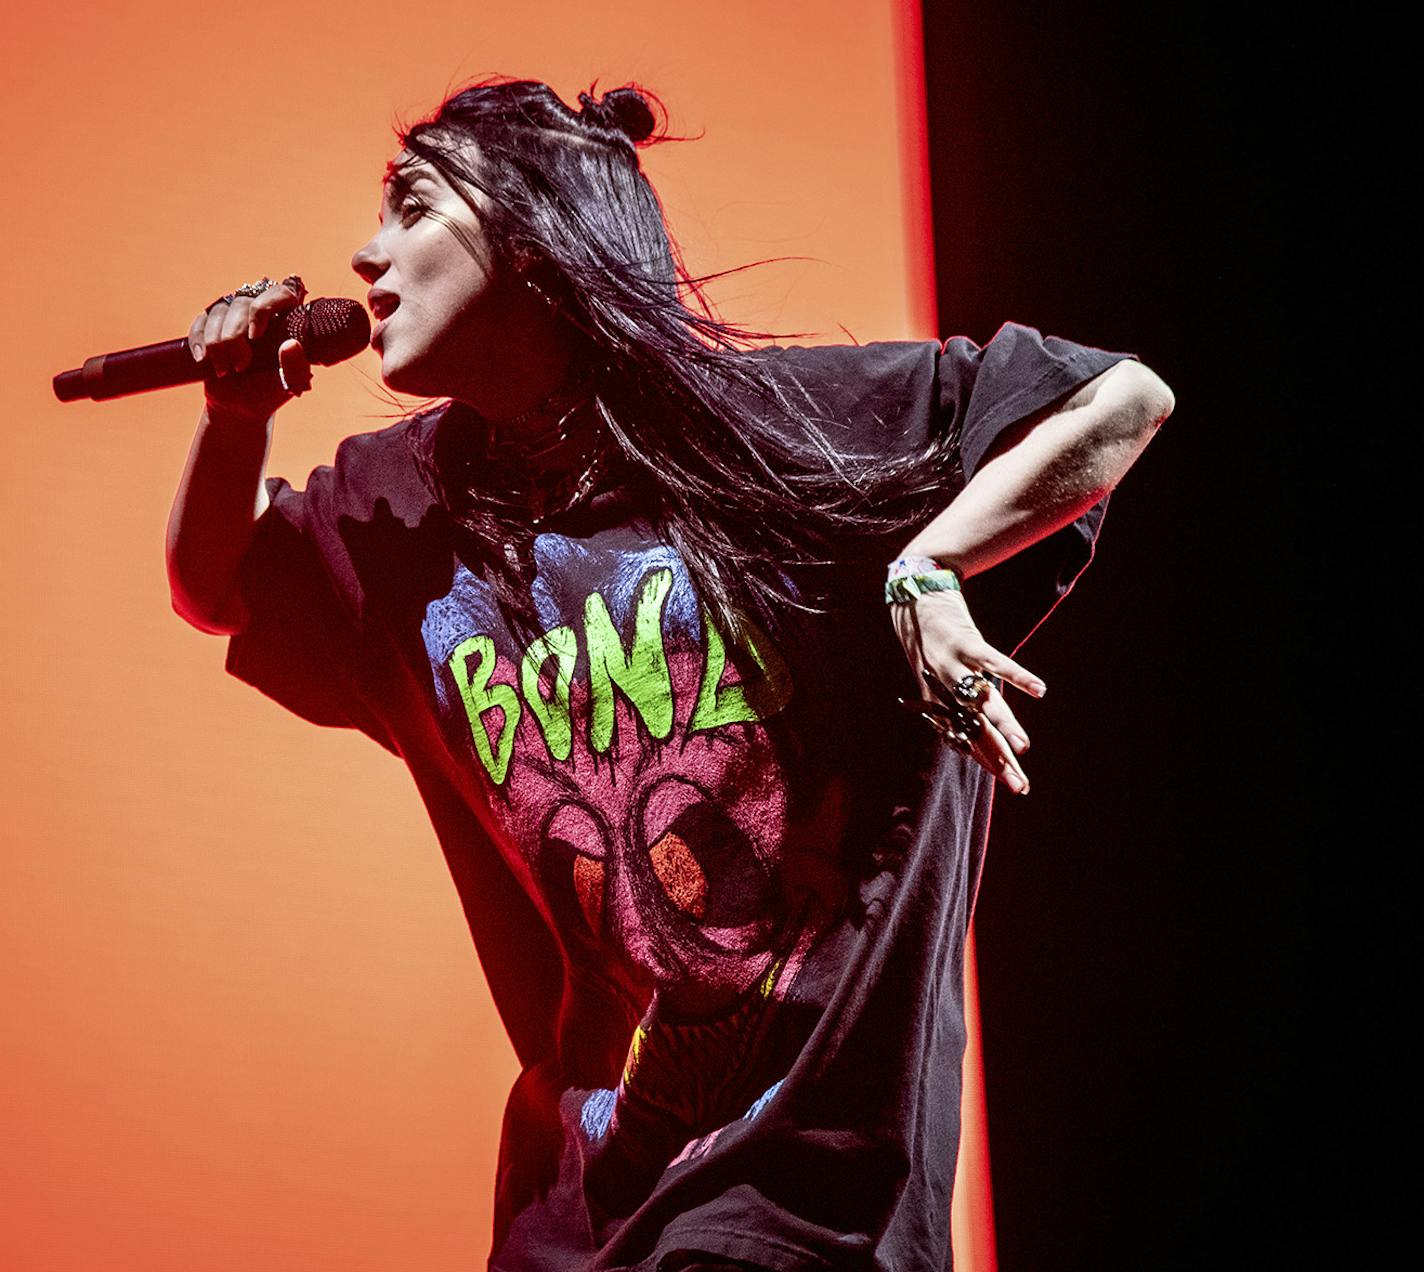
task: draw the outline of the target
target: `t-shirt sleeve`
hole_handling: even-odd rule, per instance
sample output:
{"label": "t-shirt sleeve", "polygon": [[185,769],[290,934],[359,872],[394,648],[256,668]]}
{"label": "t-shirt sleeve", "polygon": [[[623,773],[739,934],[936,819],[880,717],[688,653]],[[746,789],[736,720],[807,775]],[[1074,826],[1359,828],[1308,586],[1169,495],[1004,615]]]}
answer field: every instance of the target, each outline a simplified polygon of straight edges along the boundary
{"label": "t-shirt sleeve", "polygon": [[334,511],[335,469],[325,465],[311,472],[305,491],[295,491],[284,477],[266,478],[270,504],[258,520],[251,544],[240,565],[240,588],[250,618],[242,630],[230,637],[225,670],[305,719],[320,725],[359,729],[393,753],[399,753],[367,695],[369,642],[343,594],[340,537]]}
{"label": "t-shirt sleeve", "polygon": [[[962,336],[944,342],[937,359],[936,389],[931,432],[957,437],[954,453],[959,471],[950,476],[955,493],[976,474],[999,436],[1021,421],[1058,405],[1089,380],[1134,354],[1108,351],[1049,336],[1027,326],[1008,322],[982,347]],[[1022,645],[1068,592],[1092,558],[1109,500],[1106,496],[1076,520],[966,583],[966,592],[973,614],[990,642],[1011,653]]]}
{"label": "t-shirt sleeve", "polygon": [[[862,456],[938,455],[942,463],[943,500],[930,516],[943,509],[978,471],[998,437],[1015,425],[1062,402],[1086,382],[1132,354],[1107,351],[1048,336],[1028,326],[1008,322],[983,347],[963,336],[943,341],[888,341],[857,345],[771,347],[766,353],[772,367],[788,372],[788,382],[813,402],[829,441],[840,450]],[[973,615],[991,643],[1007,652],[1019,648],[1062,598],[1090,560],[1106,509],[1106,498],[1072,523],[969,581],[965,589]],[[877,539],[869,548],[882,557],[892,556],[896,549]]]}

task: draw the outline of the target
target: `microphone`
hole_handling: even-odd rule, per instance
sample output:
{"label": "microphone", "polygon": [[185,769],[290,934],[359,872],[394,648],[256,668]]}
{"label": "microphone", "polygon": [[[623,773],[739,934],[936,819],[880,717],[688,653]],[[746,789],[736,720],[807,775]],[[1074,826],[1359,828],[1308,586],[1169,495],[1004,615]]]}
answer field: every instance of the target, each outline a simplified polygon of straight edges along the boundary
{"label": "microphone", "polygon": [[[194,362],[187,337],[93,356],[79,368],[58,373],[53,380],[54,393],[61,402],[82,399],[102,400],[211,379],[215,374],[210,361]],[[275,314],[262,336],[252,342],[252,360],[244,372],[277,369],[279,346],[288,339],[297,338],[309,362],[328,366],[353,356],[368,345],[371,329],[368,315],[361,303],[345,298],[317,298],[299,307]]]}

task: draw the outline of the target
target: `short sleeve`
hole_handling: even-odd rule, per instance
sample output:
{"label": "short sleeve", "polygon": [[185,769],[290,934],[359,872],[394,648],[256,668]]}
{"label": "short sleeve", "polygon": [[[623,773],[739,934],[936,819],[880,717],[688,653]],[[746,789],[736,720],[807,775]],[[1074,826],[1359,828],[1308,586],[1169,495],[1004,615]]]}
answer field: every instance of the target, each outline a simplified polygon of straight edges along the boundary
{"label": "short sleeve", "polygon": [[[933,433],[954,436],[958,467],[954,487],[973,478],[997,439],[1011,427],[1062,402],[1085,383],[1133,354],[1107,351],[1044,335],[1033,328],[1009,322],[982,348],[963,336],[947,340],[939,353]],[[976,619],[992,644],[1012,652],[1021,646],[1065,596],[1091,560],[1108,504],[1106,497],[1072,523],[968,582],[965,592]]]}
{"label": "short sleeve", "polygon": [[283,477],[268,477],[269,505],[256,524],[253,538],[240,566],[240,588],[249,616],[247,624],[229,640],[225,670],[300,716],[319,725],[359,729],[393,753],[399,753],[367,696],[364,669],[371,652],[349,606],[342,599],[332,565],[332,541],[339,531],[331,517],[334,469],[324,466],[312,471],[305,491],[295,491]]}
{"label": "short sleeve", "polygon": [[991,341],[982,347],[963,336],[946,340],[938,357],[937,410],[944,419],[940,427],[958,433],[958,450],[966,480],[972,477],[1000,434],[1030,416],[1054,406],[1084,384],[1122,360],[1136,357],[1131,353],[1111,352],[1040,334],[1038,329],[1006,322]]}
{"label": "short sleeve", "polygon": [[[933,455],[942,466],[943,508],[979,469],[997,439],[1011,427],[1062,402],[1083,384],[1132,354],[1108,351],[1049,336],[1027,326],[1009,322],[983,347],[962,336],[943,341],[894,341],[849,345],[771,347],[762,352],[772,368],[782,370],[816,409],[833,444],[844,452],[865,456]],[[1091,559],[1106,509],[1106,498],[1069,525],[969,581],[966,592],[976,620],[992,644],[1010,651],[1018,648],[1056,606]],[[898,548],[878,538],[865,547],[885,559]],[[859,562],[862,544],[851,549]],[[792,437],[790,447],[806,445]]]}

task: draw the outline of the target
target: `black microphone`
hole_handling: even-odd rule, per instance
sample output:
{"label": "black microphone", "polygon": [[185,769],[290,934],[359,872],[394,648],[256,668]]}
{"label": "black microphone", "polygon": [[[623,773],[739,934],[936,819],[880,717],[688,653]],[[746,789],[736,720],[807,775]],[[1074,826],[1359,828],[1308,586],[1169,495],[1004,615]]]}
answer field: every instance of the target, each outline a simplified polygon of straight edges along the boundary
{"label": "black microphone", "polygon": [[[82,399],[102,400],[215,378],[211,361],[194,362],[187,337],[89,357],[81,368],[58,373],[53,380],[53,389],[60,402]],[[343,298],[317,298],[295,309],[278,312],[260,338],[252,342],[252,359],[245,372],[277,369],[279,346],[288,339],[297,338],[310,364],[330,365],[351,357],[367,346],[371,329],[368,315],[361,303]]]}

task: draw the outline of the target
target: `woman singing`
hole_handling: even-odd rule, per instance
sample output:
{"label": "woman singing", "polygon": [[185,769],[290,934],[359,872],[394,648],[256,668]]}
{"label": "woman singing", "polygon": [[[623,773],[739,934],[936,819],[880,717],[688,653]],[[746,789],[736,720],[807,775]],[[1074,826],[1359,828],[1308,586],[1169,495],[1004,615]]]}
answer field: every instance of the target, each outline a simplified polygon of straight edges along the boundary
{"label": "woman singing", "polygon": [[1137,361],[1007,324],[982,348],[965,339],[786,348],[718,320],[678,261],[637,149],[660,138],[648,96],[629,86],[570,109],[543,83],[497,80],[466,88],[404,134],[386,175],[378,231],[351,260],[369,292],[384,383],[438,403],[383,430],[348,437],[300,491],[263,473],[275,411],[312,382],[300,345],[283,345],[280,372],[245,373],[252,338],[304,295],[299,278],[245,285],[195,317],[189,343],[215,370],[170,523],[168,562],[175,607],[194,627],[230,636],[228,670],[314,723],[358,728],[408,764],[444,849],[495,999],[523,1069],[507,1102],[499,1161],[492,1267],[501,1270],[946,1268],[964,1041],[961,964],[996,780],[1024,794],[1027,738],[1004,694],[1046,687],[1010,656],[1087,564],[1109,493],[1174,406],[1169,389]]}

